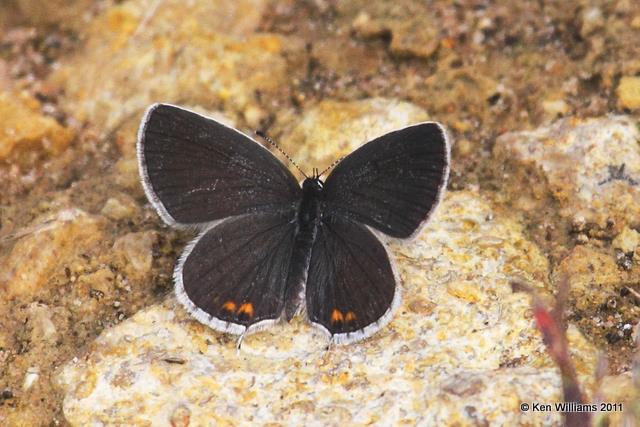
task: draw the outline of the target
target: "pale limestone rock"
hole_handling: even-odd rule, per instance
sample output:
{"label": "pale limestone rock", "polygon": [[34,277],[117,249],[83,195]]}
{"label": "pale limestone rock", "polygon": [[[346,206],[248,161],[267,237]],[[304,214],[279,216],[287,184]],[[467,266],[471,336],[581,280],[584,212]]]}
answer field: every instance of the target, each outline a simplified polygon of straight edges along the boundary
{"label": "pale limestone rock", "polygon": [[567,114],[569,110],[569,106],[564,99],[547,99],[542,101],[542,108],[547,115],[554,118]]}
{"label": "pale limestone rock", "polygon": [[[276,422],[287,425],[368,424],[388,425],[409,424],[442,425],[484,423],[514,425],[521,421],[520,402],[552,402],[560,399],[560,376],[547,355],[531,318],[529,296],[512,292],[508,282],[514,277],[523,277],[545,294],[548,263],[539,249],[525,237],[523,227],[515,220],[494,211],[486,196],[467,192],[449,192],[433,220],[415,240],[407,242],[394,241],[390,246],[402,279],[403,303],[390,324],[365,342],[326,349],[327,341],[300,319],[247,337],[238,353],[234,337],[218,333],[192,320],[174,299],[142,311],[126,321],[104,332],[90,347],[87,357],[65,366],[58,379],[64,391],[64,415],[72,425],[111,423],[115,420],[123,424],[182,425],[187,419],[191,425],[232,425]],[[582,378],[590,378],[595,364],[595,351],[573,327],[568,328],[573,359]],[[560,423],[559,413],[526,413],[527,422],[533,424]]]}
{"label": "pale limestone rock", "polygon": [[125,156],[118,160],[114,166],[114,169],[116,173],[114,178],[114,183],[125,190],[137,190],[142,196],[143,192],[140,182],[140,175],[139,175],[137,159],[134,157]]}
{"label": "pale limestone rock", "polygon": [[582,11],[580,18],[581,18],[580,34],[583,38],[587,38],[593,33],[601,29],[605,26],[606,22],[601,9],[595,6],[593,7],[589,7]]}
{"label": "pale limestone rock", "polygon": [[133,198],[125,194],[120,194],[116,197],[112,197],[107,200],[101,211],[101,214],[112,220],[121,220],[131,218],[139,212],[139,209],[137,204]]}
{"label": "pale limestone rock", "polygon": [[626,227],[617,235],[612,242],[612,247],[619,249],[623,252],[626,253],[634,252],[640,245],[640,234],[636,230]]}
{"label": "pale limestone rock", "polygon": [[286,84],[285,60],[281,55],[284,43],[280,35],[255,32],[267,5],[266,0],[187,2],[180,0],[165,0],[151,4],[145,0],[133,0],[110,7],[87,24],[85,48],[75,56],[64,61],[51,77],[50,84],[64,88],[63,106],[79,120],[99,124],[102,131],[110,132],[127,121],[136,123],[145,108],[154,102],[189,103],[207,106],[224,104],[226,111],[240,113],[253,105],[255,92],[259,91],[266,95],[277,92]]}
{"label": "pale limestone rock", "polygon": [[560,214],[569,220],[580,215],[587,221],[604,227],[609,219],[621,226],[626,223],[635,224],[640,216],[640,131],[635,119],[628,116],[613,116],[592,119],[567,118],[532,131],[512,132],[498,138],[493,150],[498,161],[514,163],[515,167],[533,167],[540,171],[544,181],[516,183],[520,187],[543,189],[547,186],[560,205]]}
{"label": "pale limestone rock", "polygon": [[128,274],[143,276],[147,274],[151,269],[153,258],[152,248],[157,239],[157,235],[155,231],[147,231],[143,232],[137,232],[129,233],[116,239],[113,248],[116,256],[124,260],[125,264],[125,269]]}
{"label": "pale limestone rock", "polygon": [[22,388],[24,392],[27,391],[39,380],[40,376],[40,368],[36,366],[28,368],[25,374]]}
{"label": "pale limestone rock", "polygon": [[4,259],[0,259],[0,289],[6,290],[8,297],[37,295],[39,288],[45,286],[51,275],[63,267],[65,263],[71,261],[79,253],[99,243],[103,238],[103,224],[101,220],[79,209],[73,208],[68,208],[35,219],[31,225],[15,233],[14,237],[16,241],[10,252]]}
{"label": "pale limestone rock", "polygon": [[33,301],[28,308],[28,323],[31,329],[31,341],[35,343],[40,342],[44,342],[50,345],[54,343],[57,336],[57,330],[51,317],[53,313],[48,306]]}
{"label": "pale limestone rock", "polygon": [[437,19],[432,12],[431,8],[426,4],[409,0],[374,3],[368,2],[343,2],[338,5],[339,10],[345,15],[356,15],[352,23],[353,30],[360,36],[365,38],[390,36],[389,50],[396,55],[424,58],[428,58],[435,53],[440,44],[440,35],[438,31]]}

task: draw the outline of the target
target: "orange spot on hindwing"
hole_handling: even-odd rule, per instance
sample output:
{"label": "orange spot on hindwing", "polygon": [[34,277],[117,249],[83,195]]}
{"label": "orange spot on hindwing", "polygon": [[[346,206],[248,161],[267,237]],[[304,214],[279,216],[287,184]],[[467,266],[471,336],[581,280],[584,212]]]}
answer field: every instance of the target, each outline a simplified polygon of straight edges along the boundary
{"label": "orange spot on hindwing", "polygon": [[252,303],[243,303],[238,309],[237,313],[239,318],[240,317],[252,318],[254,314],[254,311]]}
{"label": "orange spot on hindwing", "polygon": [[352,311],[348,311],[345,317],[345,321],[349,323],[355,321],[356,317],[355,313]]}
{"label": "orange spot on hindwing", "polygon": [[235,312],[236,308],[236,304],[232,301],[226,301],[222,306],[223,310],[231,312]]}
{"label": "orange spot on hindwing", "polygon": [[334,309],[331,314],[331,323],[335,325],[336,324],[341,323],[345,320],[344,319],[342,312],[337,309]]}

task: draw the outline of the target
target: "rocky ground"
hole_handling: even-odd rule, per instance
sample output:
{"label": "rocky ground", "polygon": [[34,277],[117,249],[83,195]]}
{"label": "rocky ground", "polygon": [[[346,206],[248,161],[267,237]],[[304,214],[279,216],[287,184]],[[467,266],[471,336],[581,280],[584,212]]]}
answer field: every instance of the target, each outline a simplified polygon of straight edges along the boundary
{"label": "rocky ground", "polygon": [[[624,403],[628,419],[638,416],[638,390],[633,386],[634,342],[640,319],[640,13],[634,1],[514,2],[501,6],[482,0],[423,2],[416,1],[246,0],[232,1],[126,0],[11,0],[0,3],[0,425],[84,425],[88,424],[187,425],[252,423],[265,424],[379,424],[554,425],[562,422],[558,412],[520,412],[520,403],[562,401],[561,377],[534,324],[529,294],[512,291],[511,281],[527,282],[548,305],[565,276],[571,285],[566,309],[568,346],[587,399]],[[192,233],[167,229],[147,202],[138,178],[134,135],[145,107],[159,101],[182,105],[216,117],[247,132],[265,130],[305,169],[322,168],[369,139],[390,130],[427,119],[442,121],[454,139],[450,188],[433,221],[414,242],[391,242],[403,282],[403,305],[387,328],[363,343],[331,349],[300,320],[248,338],[239,354],[233,339],[195,323],[172,299],[172,265]],[[598,414],[599,420],[620,424],[623,413]]]}

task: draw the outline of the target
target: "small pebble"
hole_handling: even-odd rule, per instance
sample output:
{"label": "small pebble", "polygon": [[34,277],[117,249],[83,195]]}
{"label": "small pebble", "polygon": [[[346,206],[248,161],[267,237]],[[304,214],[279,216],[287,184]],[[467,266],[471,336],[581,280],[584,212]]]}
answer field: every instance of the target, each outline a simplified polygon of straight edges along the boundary
{"label": "small pebble", "polygon": [[640,108],[640,76],[626,76],[621,78],[617,91],[619,105],[624,108],[627,108],[632,110]]}
{"label": "small pebble", "polygon": [[577,235],[576,240],[577,244],[584,244],[588,243],[589,239],[589,238],[586,234],[582,233],[581,233]]}
{"label": "small pebble", "polygon": [[573,218],[572,225],[573,231],[577,232],[581,232],[584,231],[586,224],[586,220],[583,215],[578,215]]}
{"label": "small pebble", "polygon": [[24,380],[23,385],[23,390],[25,391],[29,390],[38,379],[39,379],[40,371],[39,367],[29,367],[27,370]]}

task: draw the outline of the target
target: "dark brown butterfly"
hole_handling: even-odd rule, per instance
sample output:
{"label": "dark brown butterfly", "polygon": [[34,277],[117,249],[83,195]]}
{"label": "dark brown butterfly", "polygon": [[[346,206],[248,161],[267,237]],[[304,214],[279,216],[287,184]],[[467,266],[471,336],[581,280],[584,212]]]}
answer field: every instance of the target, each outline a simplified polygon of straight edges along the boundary
{"label": "dark brown butterfly", "polygon": [[163,220],[170,226],[195,228],[201,232],[186,248],[175,268],[176,297],[197,320],[217,330],[235,334],[243,334],[264,328],[282,319],[288,320],[302,310],[311,323],[325,332],[337,343],[347,343],[366,338],[388,323],[399,303],[399,279],[384,246],[371,229],[396,238],[412,238],[422,229],[442,197],[449,175],[450,149],[444,128],[436,122],[424,122],[388,133],[367,143],[340,161],[324,182],[316,173],[300,185],[291,172],[268,150],[251,138],[214,120],[176,106],[156,103],[147,110],[140,127],[137,147],[141,179],[148,198]]}

